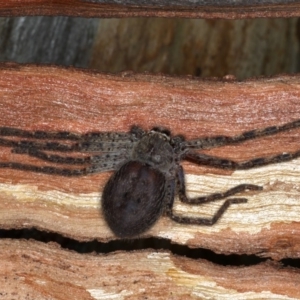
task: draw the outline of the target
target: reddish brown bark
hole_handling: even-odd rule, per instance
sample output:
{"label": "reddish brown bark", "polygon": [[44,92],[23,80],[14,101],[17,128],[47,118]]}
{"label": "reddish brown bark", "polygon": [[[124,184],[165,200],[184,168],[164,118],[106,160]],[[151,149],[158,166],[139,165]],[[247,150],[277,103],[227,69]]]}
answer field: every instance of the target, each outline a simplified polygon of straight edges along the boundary
{"label": "reddish brown bark", "polygon": [[[162,125],[171,129],[174,134],[184,134],[187,139],[220,134],[233,135],[247,130],[286,123],[300,118],[300,80],[298,76],[283,76],[271,79],[250,80],[243,82],[208,80],[159,76],[124,74],[120,76],[112,76],[63,68],[9,65],[2,65],[0,71],[1,125],[31,130],[44,130],[48,131],[65,130],[80,133],[91,131],[127,131],[133,123],[148,129],[156,125]],[[174,243],[185,244],[192,247],[207,248],[219,253],[256,254],[277,259],[288,257],[292,258],[299,257],[300,243],[299,202],[299,159],[287,163],[241,172],[232,172],[184,163],[185,172],[196,177],[188,177],[188,192],[198,195],[221,191],[240,183],[254,183],[263,186],[263,192],[248,192],[241,195],[248,198],[248,203],[233,206],[217,224],[211,227],[176,224],[164,216],[146,235],[171,239]],[[94,240],[107,241],[115,238],[104,223],[100,211],[100,194],[110,173],[97,174],[78,178],[71,178],[26,172],[17,170],[2,169],[0,175],[1,186],[0,197],[0,228],[26,228],[35,227],[42,230],[56,232],[80,241]],[[234,146],[217,148],[207,152],[213,155],[240,160],[271,155],[278,153],[296,151],[299,147],[300,130],[296,130]],[[209,206],[192,207],[180,205],[176,202],[177,213],[185,215],[209,216],[216,211],[222,202]],[[48,164],[27,156],[10,153],[10,148],[0,147],[0,161],[12,161],[42,165]]]}
{"label": "reddish brown bark", "polygon": [[260,1],[260,4],[254,4],[249,1],[244,1],[244,5],[235,3],[235,1],[212,1],[205,5],[201,5],[201,1],[197,4],[187,1],[183,4],[182,1],[173,1],[172,5],[167,1],[160,1],[158,6],[156,2],[152,5],[148,2],[145,4],[139,1],[129,3],[125,1],[121,4],[113,4],[108,1],[103,1],[96,3],[95,1],[65,0],[47,1],[43,0],[30,0],[24,1],[8,0],[0,4],[0,16],[7,16],[42,15],[60,15],[90,17],[124,17],[141,16],[172,17],[205,18],[220,18],[227,19],[269,17],[291,17],[299,16],[300,6],[298,2],[282,1],[270,3],[270,1]]}
{"label": "reddish brown bark", "polygon": [[131,252],[116,252],[105,255],[89,254],[80,254],[63,249],[54,244],[46,244],[33,241],[2,240],[0,256],[1,260],[0,270],[1,296],[6,299],[75,299],[99,299],[103,298],[120,299],[184,299],[207,298],[217,299],[221,296],[239,299],[289,299],[298,299],[300,295],[299,289],[300,279],[299,271],[290,267],[284,268],[278,263],[262,263],[257,265],[245,267],[219,266],[203,260],[195,260],[183,257],[174,256],[168,252],[150,250]]}

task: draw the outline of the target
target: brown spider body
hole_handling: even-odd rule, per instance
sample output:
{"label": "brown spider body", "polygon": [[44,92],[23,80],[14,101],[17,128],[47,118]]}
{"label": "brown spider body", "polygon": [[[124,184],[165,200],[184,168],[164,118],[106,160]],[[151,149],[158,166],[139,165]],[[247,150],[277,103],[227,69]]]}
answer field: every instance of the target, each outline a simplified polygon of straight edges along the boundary
{"label": "brown spider body", "polygon": [[105,220],[113,232],[120,237],[130,237],[138,235],[144,232],[154,224],[163,212],[164,199],[166,192],[166,178],[160,171],[144,163],[137,161],[130,161],[125,164],[110,178],[105,187],[102,196],[102,208]]}
{"label": "brown spider body", "polygon": [[[138,235],[144,232],[153,225],[164,211],[166,205],[171,206],[169,202],[173,200],[174,196],[168,199],[167,198],[168,183],[175,180],[178,166],[173,162],[177,159],[174,146],[168,132],[163,128],[156,128],[148,132],[143,132],[139,141],[134,147],[131,156],[130,161],[121,166],[109,180],[104,189],[102,196],[102,207],[105,219],[108,225],[117,236],[124,237],[130,237]],[[138,128],[133,127],[132,133]],[[175,191],[171,191],[172,195]]]}

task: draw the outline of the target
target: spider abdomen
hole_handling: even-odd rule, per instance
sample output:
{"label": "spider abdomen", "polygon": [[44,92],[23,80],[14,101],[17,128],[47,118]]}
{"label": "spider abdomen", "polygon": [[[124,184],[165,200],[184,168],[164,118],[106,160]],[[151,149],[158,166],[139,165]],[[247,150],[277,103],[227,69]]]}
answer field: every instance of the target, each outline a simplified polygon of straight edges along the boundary
{"label": "spider abdomen", "polygon": [[155,223],[162,213],[166,182],[165,176],[158,170],[144,163],[137,161],[131,161],[124,164],[108,181],[104,189],[102,197],[102,209],[107,223],[113,232],[120,237],[130,237],[138,235],[144,232]]}

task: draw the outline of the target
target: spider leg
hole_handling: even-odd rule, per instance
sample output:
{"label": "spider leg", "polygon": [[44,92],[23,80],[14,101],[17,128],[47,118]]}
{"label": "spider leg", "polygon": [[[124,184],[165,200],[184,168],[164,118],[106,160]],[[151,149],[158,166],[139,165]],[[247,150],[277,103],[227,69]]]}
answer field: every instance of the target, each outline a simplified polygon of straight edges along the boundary
{"label": "spider leg", "polygon": [[133,136],[128,136],[127,140],[123,135],[120,139],[116,138],[110,140],[105,133],[105,137],[86,137],[79,142],[67,144],[56,142],[40,142],[28,140],[12,140],[8,139],[0,138],[0,146],[26,149],[35,148],[41,150],[53,151],[66,152],[73,152],[77,151],[84,152],[108,152],[132,148],[133,143],[137,141],[129,138]]}
{"label": "spider leg", "polygon": [[75,140],[79,140],[83,137],[79,134],[77,134],[65,131],[52,132],[40,131],[31,131],[14,128],[8,127],[0,127],[0,136],[12,136],[28,138],[41,139],[49,139],[68,140],[72,140],[77,141]]}
{"label": "spider leg", "polygon": [[33,148],[25,149],[27,148],[15,148],[11,150],[13,153],[22,154],[26,154],[30,156],[38,158],[42,160],[54,163],[74,165],[88,165],[90,166],[80,169],[72,169],[60,168],[49,166],[42,167],[33,165],[17,163],[13,162],[0,162],[0,168],[7,168],[51,174],[66,176],[78,176],[87,174],[96,173],[115,170],[123,163],[128,159],[126,152],[120,153],[105,153],[101,155],[95,155],[84,157],[78,157],[62,156],[49,154],[43,151]]}
{"label": "spider leg", "polygon": [[[60,132],[28,131],[13,128],[3,127],[0,130],[0,135],[15,138],[13,139],[7,138],[0,138],[0,146],[12,147],[12,153],[25,154],[46,161],[54,163],[73,165],[86,165],[86,167],[80,168],[62,168],[51,166],[39,166],[14,162],[0,162],[0,168],[8,168],[56,175],[65,176],[79,176],[87,174],[95,173],[114,170],[122,163],[129,157],[127,157],[138,138],[132,133],[96,132],[91,132],[82,135],[78,135],[62,131]],[[72,152],[90,153],[90,155],[85,157],[66,156],[62,156],[55,154],[50,154],[45,151]],[[55,139],[52,141],[38,141],[44,139]],[[63,143],[55,140],[69,140]],[[17,137],[25,138],[20,140],[15,139]]]}
{"label": "spider leg", "polygon": [[53,175],[58,175],[68,177],[73,177],[82,176],[94,173],[96,173],[96,171],[92,168],[94,167],[90,167],[79,169],[72,169],[60,168],[49,166],[37,166],[28,164],[24,164],[15,162],[0,162],[0,168],[6,168],[19,170],[28,171]]}
{"label": "spider leg", "polygon": [[[199,218],[191,217],[187,217],[181,216],[174,214],[173,210],[174,198],[174,182],[170,182],[167,188],[166,199],[167,207],[166,205],[165,213],[169,218],[178,223],[186,224],[205,225],[210,226],[216,223],[222,216],[231,204],[238,204],[247,202],[247,198],[231,198],[226,200],[217,211],[211,218],[207,218],[197,217]],[[206,197],[202,197],[191,199],[186,198],[185,189],[183,178],[183,169],[181,168],[178,173],[178,175],[176,184],[179,189],[179,197],[183,192],[185,199],[180,198],[181,201],[186,202],[190,204],[200,204],[222,199],[228,196],[230,196],[247,189],[256,190],[262,189],[261,187],[254,185],[241,185],[231,189],[224,193],[212,194]],[[187,199],[189,201],[184,201]]]}
{"label": "spider leg", "polygon": [[260,186],[249,184],[241,184],[234,187],[224,192],[219,193],[215,193],[205,196],[198,197],[194,198],[191,198],[187,197],[186,192],[184,177],[184,172],[182,167],[180,165],[180,167],[177,173],[177,181],[176,179],[177,185],[179,198],[182,202],[190,204],[201,204],[211,202],[222,199],[227,198],[241,192],[243,192],[247,190],[262,190],[262,187]]}
{"label": "spider leg", "polygon": [[183,149],[208,149],[225,145],[233,144],[237,144],[245,141],[261,137],[273,135],[281,132],[300,127],[300,119],[295,121],[278,126],[272,126],[261,129],[252,130],[250,131],[246,131],[238,135],[232,137],[226,136],[219,136],[204,138],[197,139],[186,141],[184,141],[181,145]]}
{"label": "spider leg", "polygon": [[296,158],[300,157],[300,150],[290,153],[284,153],[276,155],[271,156],[252,159],[244,161],[238,162],[232,160],[226,159],[221,158],[191,151],[186,153],[185,158],[194,162],[198,164],[211,166],[216,168],[236,170],[244,170],[262,166],[270,164],[283,162],[290,161]]}
{"label": "spider leg", "polygon": [[[14,128],[4,127],[0,127],[0,136],[19,137],[27,138],[35,140],[14,140],[5,138],[0,138],[0,146],[10,147],[19,148],[17,147],[30,148],[36,148],[40,150],[67,152],[77,151],[88,152],[102,151],[107,152],[115,151],[119,149],[130,148],[131,144],[139,140],[135,132],[124,133],[106,132],[91,132],[81,135],[63,131],[56,132],[34,131],[28,131]],[[35,141],[38,140],[44,140],[42,139],[55,140],[64,140],[75,141],[75,143],[63,143],[55,141],[49,141],[43,142]]]}
{"label": "spider leg", "polygon": [[44,150],[54,151],[69,152],[76,151],[78,147],[78,143],[72,144],[66,144],[55,142],[40,142],[24,140],[18,140],[20,141],[1,138],[0,139],[0,146],[10,147],[17,148],[22,148],[24,149],[29,148],[34,148]]}
{"label": "spider leg", "polygon": [[174,213],[172,209],[174,207],[168,207],[166,211],[166,214],[174,221],[178,223],[189,224],[201,225],[205,225],[210,226],[215,224],[222,216],[229,207],[231,204],[235,204],[246,203],[248,199],[242,198],[234,198],[230,199],[227,199],[221,206],[214,215],[210,218],[206,218],[198,217],[199,218],[191,217],[187,217],[181,216],[174,214]]}
{"label": "spider leg", "polygon": [[63,164],[78,165],[91,164],[94,170],[93,173],[107,171],[111,170],[115,170],[120,164],[128,159],[126,153],[105,153],[101,155],[95,155],[84,157],[75,157],[65,156],[67,157],[62,156],[49,154],[43,151],[33,148],[27,149],[19,148],[15,148],[11,150],[14,153],[23,154],[27,154],[30,156],[38,158],[44,161]]}
{"label": "spider leg", "polygon": [[71,164],[71,165],[75,164],[79,164],[80,165],[90,163],[91,159],[91,157],[90,156],[86,157],[74,157],[66,156],[66,157],[58,155],[49,154],[36,148],[31,148],[17,147],[19,148],[14,148],[10,151],[13,153],[20,154],[26,154],[32,157],[35,157],[45,161],[56,163],[67,164]]}
{"label": "spider leg", "polygon": [[109,171],[114,171],[125,161],[119,160],[112,162],[107,162],[102,160],[98,162],[87,167],[78,169],[68,168],[61,168],[50,166],[38,166],[29,164],[25,164],[16,162],[0,162],[0,168],[16,169],[14,170],[28,171],[38,173],[42,173],[52,175],[56,175],[70,177],[84,176],[85,175],[99,173]]}

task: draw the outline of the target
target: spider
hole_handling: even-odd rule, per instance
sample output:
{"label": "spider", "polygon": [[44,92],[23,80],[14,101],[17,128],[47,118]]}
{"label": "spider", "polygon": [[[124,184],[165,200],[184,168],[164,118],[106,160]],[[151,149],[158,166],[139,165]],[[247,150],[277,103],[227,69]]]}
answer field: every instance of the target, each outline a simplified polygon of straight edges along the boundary
{"label": "spider", "polygon": [[[174,221],[179,223],[205,225],[212,225],[216,223],[231,204],[238,204],[247,202],[246,198],[228,198],[246,190],[262,190],[261,186],[249,184],[241,184],[226,191],[196,198],[189,198],[186,194],[184,172],[180,162],[184,160],[189,160],[197,164],[232,170],[247,169],[290,160],[300,157],[300,150],[292,153],[284,153],[262,158],[257,158],[240,162],[207,155],[197,151],[232,144],[237,144],[249,140],[270,135],[300,127],[300,119],[280,126],[273,126],[255,130],[247,131],[235,136],[219,136],[205,137],[186,141],[183,136],[178,135],[172,136],[169,130],[162,127],[155,127],[148,132],[137,126],[133,126],[128,133],[112,132],[92,132],[84,134],[77,134],[64,131],[55,132],[35,131],[28,131],[14,128],[4,127],[0,128],[0,146],[12,147],[11,152],[23,155],[28,155],[50,163],[69,165],[68,168],[48,165],[40,166],[15,162],[0,162],[0,168],[8,168],[64,176],[81,176],[100,172],[115,171],[106,184],[102,196],[102,208],[105,220],[114,234],[121,238],[130,238],[142,234],[154,224],[163,213]],[[197,205],[227,198],[216,212],[212,218],[178,216],[173,211],[174,200],[176,193],[182,202]],[[67,153],[76,152],[83,153],[89,156],[80,156],[56,155],[57,152]]]}

